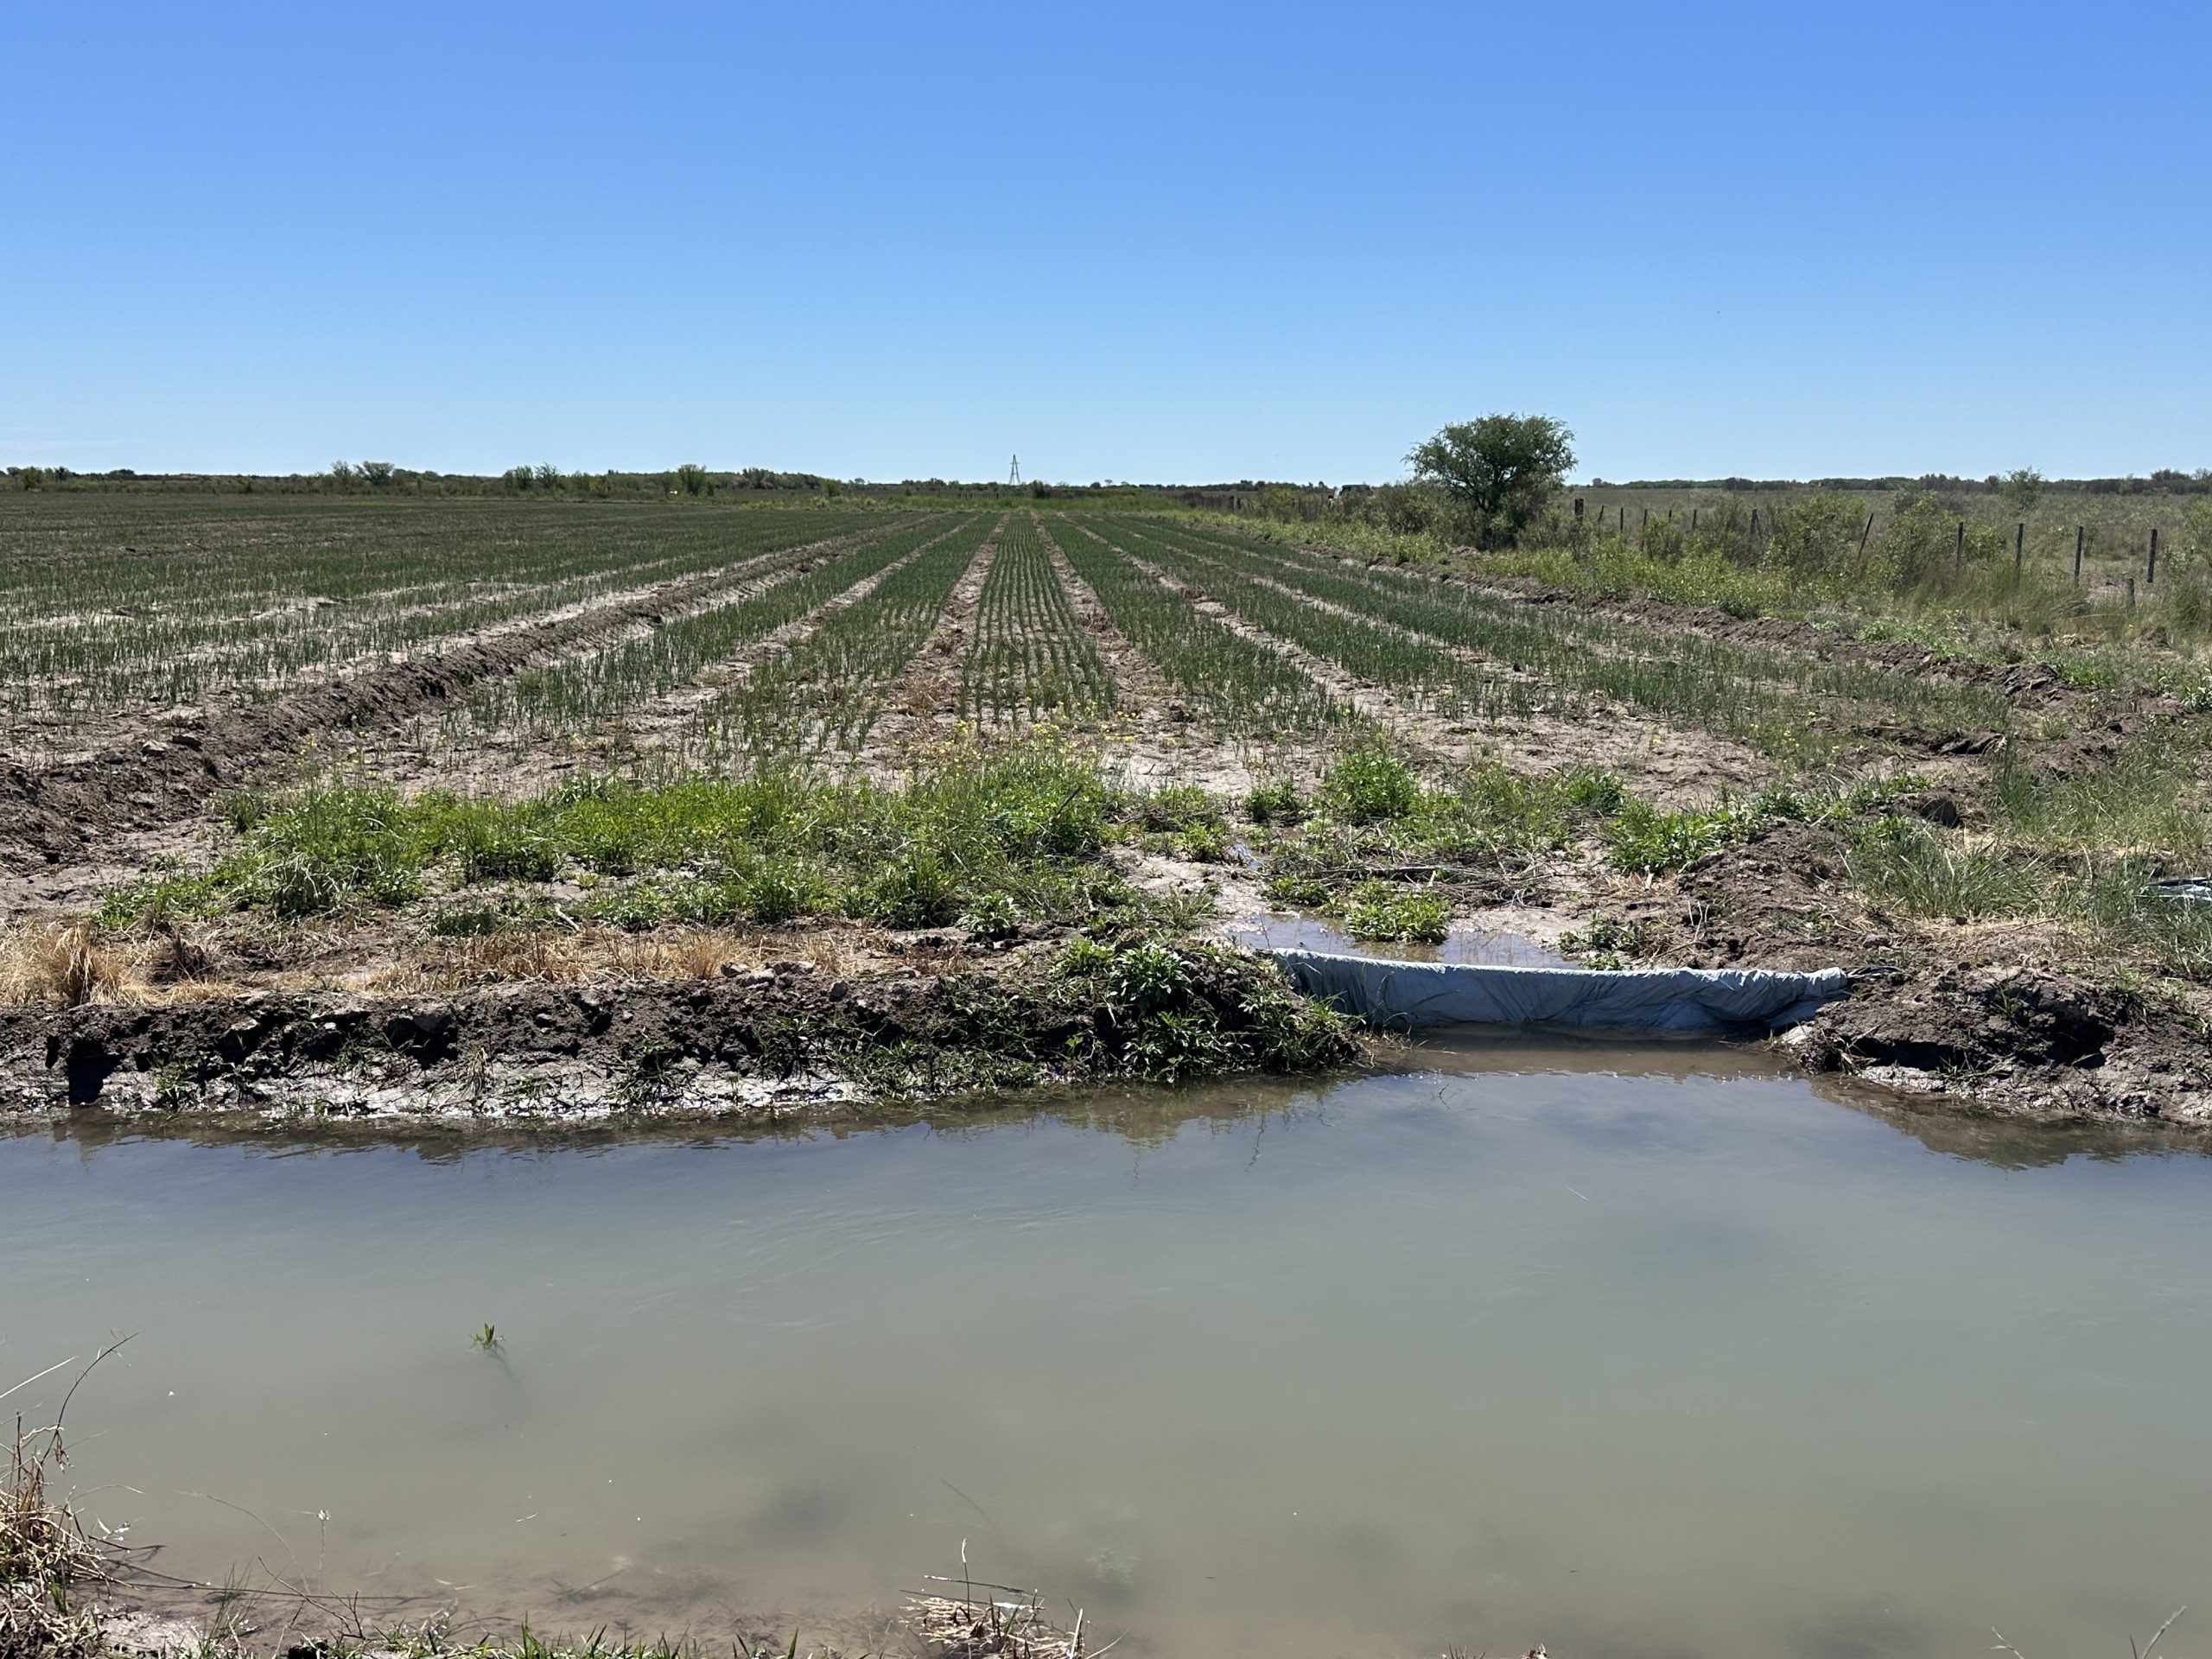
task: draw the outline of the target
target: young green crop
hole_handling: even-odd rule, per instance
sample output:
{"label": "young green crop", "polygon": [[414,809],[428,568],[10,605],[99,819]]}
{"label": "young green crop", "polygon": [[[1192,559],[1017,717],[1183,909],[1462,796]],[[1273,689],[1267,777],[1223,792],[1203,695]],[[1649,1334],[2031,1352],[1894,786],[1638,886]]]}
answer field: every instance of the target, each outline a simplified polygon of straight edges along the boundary
{"label": "young green crop", "polygon": [[557,509],[504,501],[176,499],[89,496],[8,503],[0,518],[0,728],[8,752],[30,760],[99,740],[102,721],[254,701],[360,664],[423,650],[461,634],[546,615],[655,583],[768,562],[790,550],[842,537],[881,519],[865,510],[674,509],[642,503],[572,504]]}
{"label": "young green crop", "polygon": [[1081,719],[1098,717],[1116,707],[1116,691],[1110,674],[1081,626],[1033,517],[1019,512],[1012,514],[1000,534],[997,553],[979,598],[972,639],[963,662],[958,704],[962,717],[982,727],[1018,724],[1061,715]]}
{"label": "young green crop", "polygon": [[1312,732],[1343,721],[1349,713],[1311,678],[1275,652],[1259,646],[1194,609],[1187,596],[1170,592],[1159,580],[1079,520],[1060,519],[1069,531],[1056,538],[1071,565],[1096,596],[1116,627],[1224,734],[1241,736]]}

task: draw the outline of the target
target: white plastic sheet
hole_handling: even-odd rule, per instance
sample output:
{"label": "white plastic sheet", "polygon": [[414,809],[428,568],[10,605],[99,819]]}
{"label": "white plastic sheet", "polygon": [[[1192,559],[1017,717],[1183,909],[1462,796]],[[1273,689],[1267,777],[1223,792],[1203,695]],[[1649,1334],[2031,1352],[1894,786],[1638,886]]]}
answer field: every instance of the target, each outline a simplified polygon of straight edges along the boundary
{"label": "white plastic sheet", "polygon": [[1802,973],[1757,969],[1656,969],[1619,971],[1408,962],[1293,950],[1267,951],[1299,990],[1376,1027],[1406,1029],[1457,1024],[1522,1026],[1688,1033],[1779,1028],[1799,1022],[1849,989],[1842,969]]}

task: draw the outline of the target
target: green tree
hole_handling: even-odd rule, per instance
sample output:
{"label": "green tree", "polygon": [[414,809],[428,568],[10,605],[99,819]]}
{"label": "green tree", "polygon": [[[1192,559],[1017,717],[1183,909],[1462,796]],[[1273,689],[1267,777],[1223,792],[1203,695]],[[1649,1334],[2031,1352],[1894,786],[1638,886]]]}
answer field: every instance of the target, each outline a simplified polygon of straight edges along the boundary
{"label": "green tree", "polygon": [[2033,512],[2039,500],[2045,481],[2039,470],[2032,467],[2022,467],[2005,474],[1999,488],[2005,502],[2023,518]]}
{"label": "green tree", "polygon": [[1414,448],[1407,458],[1416,480],[1442,487],[1460,508],[1468,531],[1479,543],[1516,542],[1558,490],[1574,460],[1570,429],[1550,416],[1495,414],[1447,426]]}
{"label": "green tree", "polygon": [[364,461],[359,467],[360,476],[372,487],[388,486],[393,480],[396,468],[393,462],[378,461]]}
{"label": "green tree", "polygon": [[675,479],[684,493],[696,496],[704,494],[707,491],[709,478],[707,471],[702,465],[685,463],[675,468]]}
{"label": "green tree", "polygon": [[359,475],[352,464],[341,459],[333,462],[329,471],[329,476],[334,487],[343,490],[349,487]]}

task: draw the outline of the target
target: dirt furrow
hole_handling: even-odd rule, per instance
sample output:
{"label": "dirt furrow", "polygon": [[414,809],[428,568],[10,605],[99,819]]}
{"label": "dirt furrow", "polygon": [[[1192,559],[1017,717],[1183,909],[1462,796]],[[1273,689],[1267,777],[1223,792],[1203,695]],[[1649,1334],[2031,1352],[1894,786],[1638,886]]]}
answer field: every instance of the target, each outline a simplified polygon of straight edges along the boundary
{"label": "dirt furrow", "polygon": [[[36,771],[15,766],[0,772],[0,865],[22,871],[80,855],[99,839],[190,817],[216,791],[243,783],[321,733],[391,724],[449,699],[471,684],[697,606],[728,587],[758,578],[757,559],[743,564],[672,582],[560,615],[499,626],[416,658],[317,683],[270,702],[164,728],[162,736],[111,748],[87,760]],[[849,535],[787,550],[789,560],[834,556],[860,539]]]}
{"label": "dirt furrow", "polygon": [[982,588],[997,556],[999,539],[1007,520],[1002,516],[954,588],[936,626],[906,669],[884,714],[875,721],[855,760],[864,771],[895,770],[913,760],[918,750],[950,724],[966,653],[974,642],[973,620]]}
{"label": "dirt furrow", "polygon": [[1156,710],[1179,724],[1191,718],[1170,681],[1113,622],[1104,606],[1077,571],[1041,518],[1034,519],[1041,541],[1078,621],[1113,676],[1119,706],[1143,715]]}

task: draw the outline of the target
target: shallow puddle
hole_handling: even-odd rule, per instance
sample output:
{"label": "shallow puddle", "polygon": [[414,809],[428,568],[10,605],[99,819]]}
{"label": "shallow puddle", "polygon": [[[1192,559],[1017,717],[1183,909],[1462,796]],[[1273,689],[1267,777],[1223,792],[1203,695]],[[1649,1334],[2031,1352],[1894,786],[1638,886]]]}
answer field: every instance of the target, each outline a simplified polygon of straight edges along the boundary
{"label": "shallow puddle", "polygon": [[[168,1571],[397,1596],[425,1592],[565,1630],[726,1629],[731,1608],[867,1641],[853,1611],[949,1572],[1042,1589],[1128,1653],[1305,1656],[1521,1651],[1541,1639],[1554,1655],[1963,1655],[1987,1649],[1993,1624],[2028,1654],[2111,1653],[2208,1592],[2212,1436],[2199,1396],[2212,1369],[2212,1160],[2156,1141],[1899,1116],[1823,1098],[1753,1054],[1500,1043],[1426,1049],[1413,1069],[1315,1089],[1281,1084],[1110,1095],[845,1135],[481,1147],[22,1135],[0,1141],[0,1386],[133,1332],[72,1404],[73,1477],[87,1516],[159,1542]],[[65,1371],[10,1398],[34,1421],[57,1402]]]}

